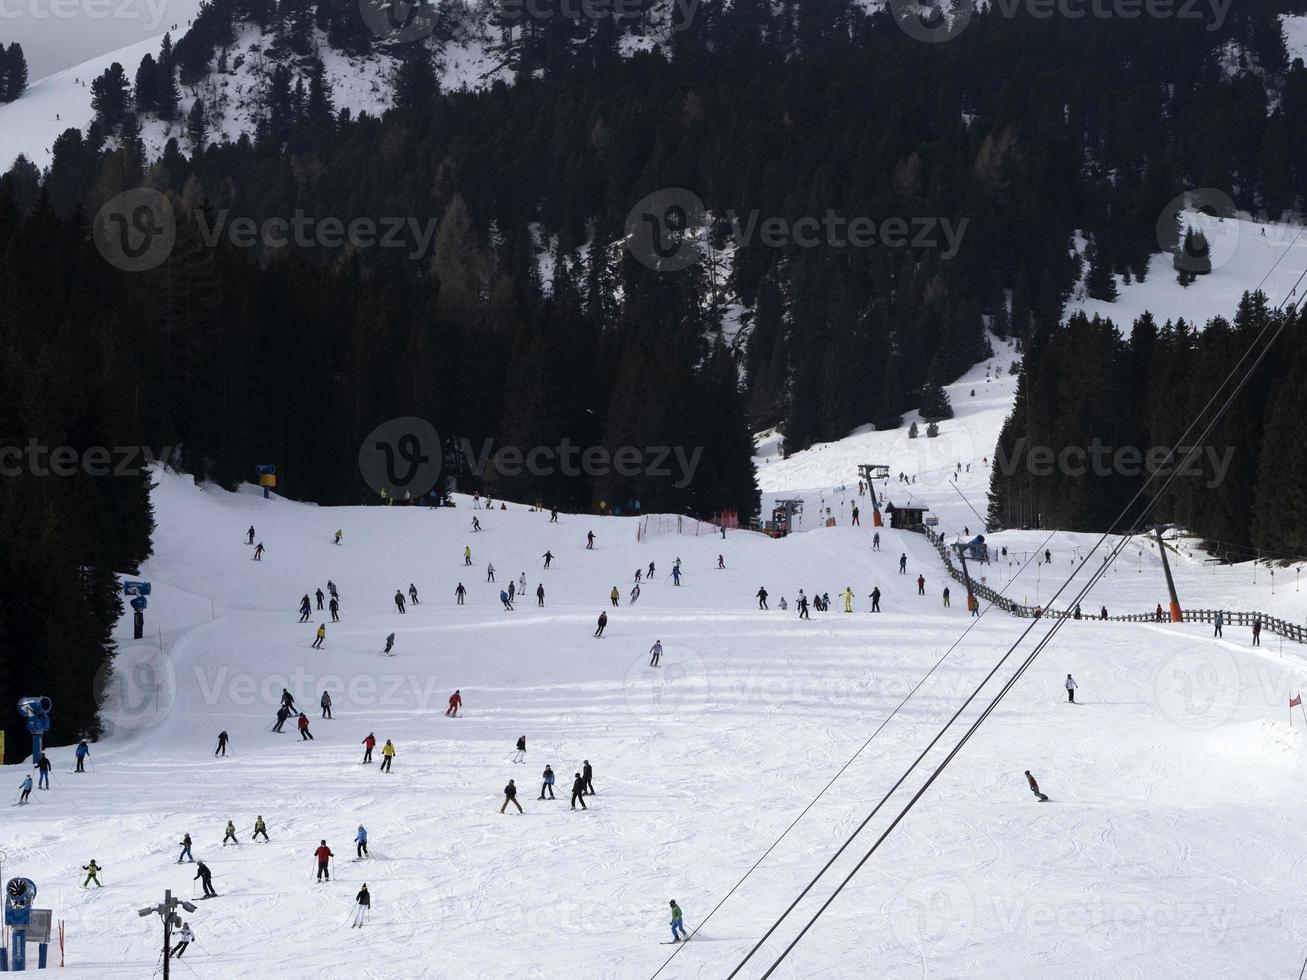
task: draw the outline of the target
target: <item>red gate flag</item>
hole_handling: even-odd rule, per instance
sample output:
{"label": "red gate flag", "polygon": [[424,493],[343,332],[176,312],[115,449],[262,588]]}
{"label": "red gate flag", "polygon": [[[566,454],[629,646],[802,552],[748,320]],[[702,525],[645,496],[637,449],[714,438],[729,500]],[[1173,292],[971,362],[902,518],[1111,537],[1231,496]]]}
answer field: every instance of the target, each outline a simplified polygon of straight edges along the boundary
{"label": "red gate flag", "polygon": [[1291,699],[1289,703],[1289,707],[1298,706],[1302,704],[1302,698],[1300,692],[1298,695]]}

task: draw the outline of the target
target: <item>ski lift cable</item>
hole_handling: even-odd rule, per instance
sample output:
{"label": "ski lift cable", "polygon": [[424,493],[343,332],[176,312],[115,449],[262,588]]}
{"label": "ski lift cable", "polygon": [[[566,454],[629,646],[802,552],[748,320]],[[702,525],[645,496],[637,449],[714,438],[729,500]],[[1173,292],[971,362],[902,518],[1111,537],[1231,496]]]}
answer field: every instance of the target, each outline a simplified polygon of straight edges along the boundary
{"label": "ski lift cable", "polygon": [[[798,815],[700,922],[687,938],[692,938],[742,885],[864,751],[897,714],[902,710],[924,684],[949,657],[993,606],[991,604],[970,622],[968,626],[895,707],[882,721],[871,735],[844,764]],[[677,946],[649,980],[654,980],[685,946],[683,942]],[[1020,575],[1019,571],[997,595],[1003,596]],[[833,862],[842,852],[842,847],[826,866]],[[1037,553],[1032,551],[1032,557],[1022,566],[1023,570]],[[1051,532],[1043,544],[1047,545],[1053,536]]]}
{"label": "ski lift cable", "polygon": [[[772,974],[855,875],[860,870],[943,771],[1067,620],[1059,616],[1024,662],[1005,684],[955,747],[941,763],[859,862],[763,975],[764,980]],[[1275,322],[1270,319],[1223,380],[1168,453],[1165,463],[1170,461],[1238,373],[1244,372],[1195,443],[1200,446],[1249,381],[1287,325],[1291,315],[1276,318],[1279,322],[1269,340],[1245,371],[1243,366]],[[913,762],[867,818],[841,847],[841,851],[857,837],[865,825],[909,776],[1041,620],[1036,619],[1026,628],[967,700],[949,720],[928,746]],[[1162,486],[1140,513],[1129,536],[1122,537],[1099,567],[1091,571],[1090,578],[1077,596],[1077,603],[1083,599],[1107,570],[1154,507],[1156,498],[1166,491],[1182,470],[1183,464],[1170,472]],[[1115,527],[1145,494],[1159,474],[1155,470],[1086,555],[1091,558],[1111,535]],[[796,899],[730,974],[728,980],[737,974],[798,903]],[[1086,565],[1082,564],[1075,569],[1049,601],[1056,601]],[[810,890],[829,866],[829,861],[803,892]],[[1185,455],[1186,464],[1196,451],[1192,448]]]}

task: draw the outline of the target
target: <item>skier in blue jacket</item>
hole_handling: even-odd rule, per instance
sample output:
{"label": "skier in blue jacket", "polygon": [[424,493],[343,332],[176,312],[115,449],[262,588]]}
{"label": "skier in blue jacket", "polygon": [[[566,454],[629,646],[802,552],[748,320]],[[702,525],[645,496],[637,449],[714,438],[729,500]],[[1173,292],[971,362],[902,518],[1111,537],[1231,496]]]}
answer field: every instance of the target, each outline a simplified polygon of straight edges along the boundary
{"label": "skier in blue jacket", "polygon": [[546,797],[545,795],[547,791],[550,799],[555,799],[553,788],[555,780],[555,775],[550,765],[546,765],[543,775],[542,789],[538,799],[543,801]]}
{"label": "skier in blue jacket", "polygon": [[85,740],[78,743],[76,750],[76,772],[84,772],[84,760],[89,754],[89,748]]}
{"label": "skier in blue jacket", "polygon": [[361,859],[368,856],[367,841],[367,831],[363,825],[359,825],[355,839],[356,845],[357,858]]}

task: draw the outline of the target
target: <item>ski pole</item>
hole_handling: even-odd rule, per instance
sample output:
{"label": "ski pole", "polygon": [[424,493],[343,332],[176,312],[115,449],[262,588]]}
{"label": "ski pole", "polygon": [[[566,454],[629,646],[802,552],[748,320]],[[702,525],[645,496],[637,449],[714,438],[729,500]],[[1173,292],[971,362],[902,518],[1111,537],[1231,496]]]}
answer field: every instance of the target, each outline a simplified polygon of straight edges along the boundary
{"label": "ski pole", "polygon": [[92,758],[88,754],[87,758],[91,765],[92,772],[94,772],[96,767],[94,762]]}

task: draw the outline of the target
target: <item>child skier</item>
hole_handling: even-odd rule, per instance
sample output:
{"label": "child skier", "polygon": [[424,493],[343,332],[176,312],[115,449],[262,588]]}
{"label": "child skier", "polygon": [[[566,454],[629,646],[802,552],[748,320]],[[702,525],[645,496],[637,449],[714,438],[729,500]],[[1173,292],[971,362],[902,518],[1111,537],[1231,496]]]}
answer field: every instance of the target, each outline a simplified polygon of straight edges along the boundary
{"label": "child skier", "polygon": [[524,812],[516,798],[516,788],[514,780],[510,779],[504,789],[505,799],[500,811],[502,815],[510,803],[517,807],[520,814]]}
{"label": "child skier", "polygon": [[181,851],[176,863],[183,863],[183,859],[190,863],[194,863],[194,859],[191,853],[192,842],[189,833],[185,833],[183,839],[180,843]]}
{"label": "child skier", "polygon": [[549,799],[555,799],[553,788],[555,780],[555,775],[550,765],[547,764],[542,775],[543,780],[539,800],[544,800],[547,791],[549,795]]}
{"label": "child skier", "polygon": [[257,815],[254,827],[254,832],[250,841],[256,840],[261,834],[265,842],[269,842],[265,823],[261,815]]}
{"label": "child skier", "polygon": [[98,887],[103,887],[97,875],[101,869],[96,863],[93,858],[88,865],[83,866],[83,870],[87,871],[87,876],[82,886],[84,888],[88,887],[90,882],[94,881]]}
{"label": "child skier", "polygon": [[20,794],[19,805],[23,805],[29,803],[29,797],[33,787],[32,777],[29,773],[24,779],[20,785]]}
{"label": "child skier", "polygon": [[226,831],[222,842],[222,846],[227,846],[228,841],[238,846],[239,842],[236,836],[236,831],[233,821],[229,820],[226,826]]}

